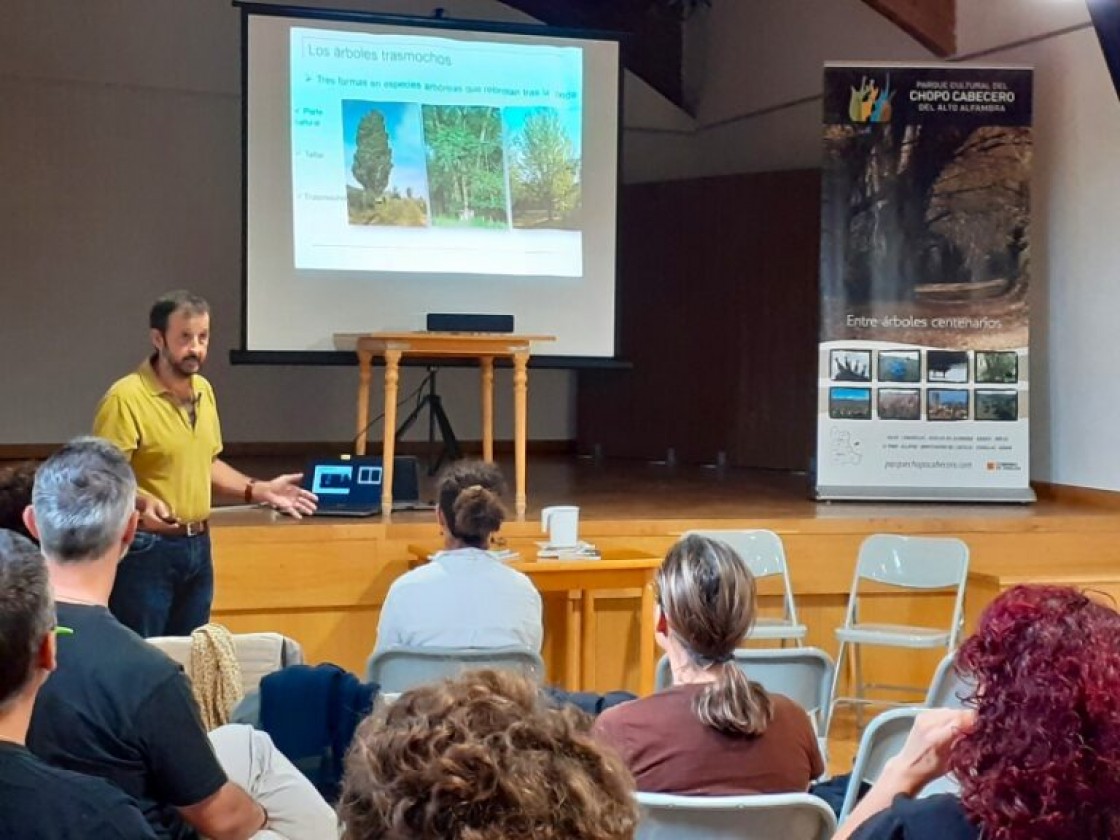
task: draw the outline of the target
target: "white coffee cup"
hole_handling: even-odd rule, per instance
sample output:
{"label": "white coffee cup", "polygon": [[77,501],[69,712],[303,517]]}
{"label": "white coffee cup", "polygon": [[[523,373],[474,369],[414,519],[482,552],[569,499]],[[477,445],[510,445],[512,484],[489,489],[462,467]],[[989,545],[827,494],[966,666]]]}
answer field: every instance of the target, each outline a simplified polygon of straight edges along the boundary
{"label": "white coffee cup", "polygon": [[551,506],[542,509],[542,531],[546,531],[549,535],[549,546],[554,547],[576,547],[579,542],[579,506]]}

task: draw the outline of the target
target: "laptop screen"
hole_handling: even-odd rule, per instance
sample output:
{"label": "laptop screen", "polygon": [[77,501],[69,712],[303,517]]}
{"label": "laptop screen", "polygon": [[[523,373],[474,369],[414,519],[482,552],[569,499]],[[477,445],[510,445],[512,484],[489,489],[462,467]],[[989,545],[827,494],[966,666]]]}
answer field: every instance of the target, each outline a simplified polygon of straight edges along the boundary
{"label": "laptop screen", "polygon": [[326,459],[313,462],[305,474],[303,485],[318,496],[320,508],[327,509],[335,507],[358,508],[375,508],[380,502],[383,474],[380,459],[353,458],[348,460],[338,459]]}

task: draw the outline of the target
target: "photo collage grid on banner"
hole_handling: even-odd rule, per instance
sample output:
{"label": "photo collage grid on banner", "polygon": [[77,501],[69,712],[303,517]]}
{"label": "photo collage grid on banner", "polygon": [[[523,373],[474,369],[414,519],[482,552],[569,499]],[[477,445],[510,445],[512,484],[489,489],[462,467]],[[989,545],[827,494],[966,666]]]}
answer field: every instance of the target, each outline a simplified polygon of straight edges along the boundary
{"label": "photo collage grid on banner", "polygon": [[1029,69],[961,66],[828,65],[825,69],[822,196],[821,307],[818,392],[817,497],[827,499],[1033,501],[1029,480],[1029,434],[1028,309],[1032,73]]}

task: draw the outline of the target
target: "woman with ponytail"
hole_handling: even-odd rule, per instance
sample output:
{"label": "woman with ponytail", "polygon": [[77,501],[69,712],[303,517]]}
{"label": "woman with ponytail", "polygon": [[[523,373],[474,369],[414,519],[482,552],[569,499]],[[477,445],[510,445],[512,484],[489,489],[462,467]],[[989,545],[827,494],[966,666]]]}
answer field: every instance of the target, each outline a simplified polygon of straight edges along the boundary
{"label": "woman with ponytail", "polygon": [[631,770],[641,791],[701,795],[801,792],[824,770],[815,735],[807,713],[785,696],[767,693],[734,663],[734,651],[750,629],[755,618],[755,582],[744,561],[724,542],[691,534],[672,546],[656,576],[657,599],[656,640],[669,658],[674,685],[665,691],[610,709],[599,717],[594,727],[599,738],[615,747]]}
{"label": "woman with ponytail", "polygon": [[540,596],[528,577],[504,564],[489,553],[491,537],[500,527],[506,515],[501,499],[504,483],[500,471],[493,464],[460,460],[444,471],[439,480],[437,518],[445,546],[430,562],[401,576],[391,585],[381,612],[375,651],[397,646],[491,648],[517,646],[539,652],[543,637]]}

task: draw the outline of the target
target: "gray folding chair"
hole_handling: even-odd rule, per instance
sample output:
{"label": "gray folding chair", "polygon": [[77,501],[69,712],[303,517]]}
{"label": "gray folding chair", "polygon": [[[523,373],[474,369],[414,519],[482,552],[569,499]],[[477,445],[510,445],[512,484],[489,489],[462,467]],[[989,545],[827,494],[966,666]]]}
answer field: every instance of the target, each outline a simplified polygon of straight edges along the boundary
{"label": "gray folding chair", "polygon": [[914,724],[916,717],[924,709],[917,707],[906,707],[886,711],[872,719],[863,732],[854,763],[848,787],[839,817],[839,822],[843,823],[856,803],[860,786],[864,782],[872,784],[879,778],[887,761],[900,752]]}
{"label": "gray folding chair", "polygon": [[454,677],[467,670],[485,669],[516,670],[540,683],[545,672],[542,657],[536,652],[520,647],[490,648],[455,648],[433,647],[424,648],[394,647],[372,654],[367,662],[367,681],[377,683],[384,693],[400,693],[417,686],[436,682],[445,678]]}
{"label": "gray folding chair", "polygon": [[729,796],[685,796],[640,792],[636,794],[641,814],[636,840],[828,840],[836,830],[836,816],[823,800],[805,793]]}
{"label": "gray folding chair", "polygon": [[947,794],[956,796],[960,796],[961,789],[958,781],[953,775],[945,775],[934,780],[925,786],[919,793],[917,798],[924,798],[936,795]]}
{"label": "gray folding chair", "polygon": [[695,530],[686,532],[685,536],[694,534],[723,541],[741,556],[756,579],[780,576],[783,584],[783,613],[782,617],[758,616],[746,639],[758,640],[790,640],[800,645],[807,634],[807,627],[799,622],[783,545],[779,536],[771,530]]}
{"label": "gray folding chair", "polygon": [[[901,751],[917,717],[927,709],[921,707],[907,707],[886,711],[875,717],[865,729],[855,759],[851,776],[838,820],[842,824],[856,804],[860,787],[862,783],[874,784],[882,773],[887,762]],[[959,794],[959,784],[953,776],[946,775],[931,781],[918,795],[918,799],[941,794]]]}
{"label": "gray folding chair", "polygon": [[[923,537],[877,534],[865,539],[860,548],[844,624],[835,631],[839,646],[825,730],[826,735],[836,706],[842,703],[860,707],[873,704],[891,706],[912,705],[865,697],[868,688],[896,691],[922,692],[924,687],[883,684],[870,685],[863,682],[861,649],[863,645],[895,647],[911,649],[956,648],[963,621],[963,604],[969,564],[969,550],[964,542],[955,538]],[[912,625],[873,623],[860,621],[861,588],[869,585],[905,590],[935,591],[952,590],[955,596],[948,626],[943,628]],[[854,696],[836,696],[848,646],[853,647],[852,658],[854,665]]]}
{"label": "gray folding chair", "polygon": [[940,662],[929,687],[924,704],[928,708],[966,708],[966,699],[971,696],[975,689],[973,682],[961,676],[955,669],[956,650],[945,656]]}
{"label": "gray folding chair", "polygon": [[[259,689],[260,681],[267,675],[286,667],[304,663],[302,649],[298,642],[281,634],[272,632],[232,634],[234,649],[241,670],[243,691],[246,695]],[[186,676],[191,677],[191,655],[192,641],[190,636],[147,637],[148,643],[158,648],[183,667]]]}
{"label": "gray folding chair", "polygon": [[[734,660],[750,679],[762,685],[768,692],[785,695],[807,711],[819,727],[826,713],[834,666],[827,653],[817,647],[754,649],[740,648],[735,651]],[[655,690],[661,690],[672,685],[672,675],[667,656],[663,656],[658,664],[655,679]]]}

